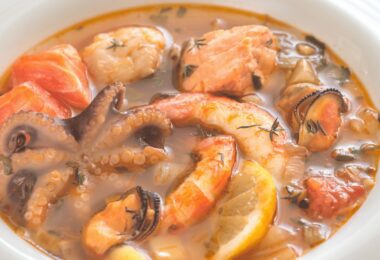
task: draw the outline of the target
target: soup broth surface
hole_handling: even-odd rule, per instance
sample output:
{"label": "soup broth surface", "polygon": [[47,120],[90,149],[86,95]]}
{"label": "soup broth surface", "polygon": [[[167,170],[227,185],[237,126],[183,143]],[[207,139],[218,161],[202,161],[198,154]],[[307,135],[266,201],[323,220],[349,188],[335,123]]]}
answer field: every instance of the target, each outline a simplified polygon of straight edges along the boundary
{"label": "soup broth surface", "polygon": [[[95,35],[131,25],[155,26],[165,34],[166,46],[160,67],[153,75],[128,85],[126,89],[127,108],[148,104],[157,93],[178,93],[175,77],[177,61],[171,58],[172,53],[180,49],[184,42],[193,37],[198,38],[210,31],[244,25],[259,24],[267,26],[275,32],[281,46],[279,60],[285,64],[276,69],[263,91],[257,92],[263,106],[280,120],[283,126],[287,126],[274,106],[284,86],[290,71],[285,66],[294,67],[294,61],[302,56],[297,53],[295,46],[300,43],[305,43],[308,35],[299,30],[277,21],[268,16],[231,9],[217,7],[196,5],[166,5],[137,8],[106,15],[78,24],[55,35],[30,49],[27,53],[37,53],[60,43],[70,43],[80,52],[90,43]],[[192,127],[174,128],[172,135],[165,140],[165,148],[169,153],[169,159],[139,173],[131,173],[126,171],[102,173],[98,175],[86,175],[86,185],[72,185],[67,193],[49,208],[47,219],[41,228],[36,231],[30,231],[16,224],[3,213],[3,217],[21,236],[46,253],[54,257],[68,259],[85,259],[89,257],[81,246],[81,231],[90,218],[105,207],[106,203],[127,190],[138,185],[147,190],[157,192],[163,198],[178,186],[182,179],[194,169],[195,163],[191,157],[191,153],[196,144],[205,136],[214,134],[198,126]],[[323,171],[327,174],[333,173],[335,169],[348,165],[330,157],[334,148],[378,141],[378,134],[356,133],[350,126],[350,120],[355,119],[359,110],[365,108],[375,109],[364,88],[344,63],[327,48],[323,61],[312,60],[322,84],[338,88],[349,98],[351,105],[349,112],[344,116],[344,123],[338,140],[334,146],[326,151],[312,154],[307,158],[304,177]],[[331,236],[344,224],[357,208],[331,219],[318,221],[309,218],[305,212],[289,200],[280,179],[275,181],[278,191],[278,202],[276,215],[273,225],[287,236],[286,240],[278,243],[273,250],[253,248],[239,259],[252,259],[259,256],[271,258],[278,248],[291,248],[297,256],[303,255],[320,242],[311,245],[306,241],[302,226],[306,223],[313,223],[322,227],[326,239]],[[207,245],[217,218],[217,213],[215,209],[202,221],[174,235],[177,244],[172,246],[181,246],[186,252],[187,259],[204,259],[208,249]],[[153,252],[152,245],[161,241],[164,245],[168,237],[163,234],[155,234],[139,245],[146,253],[154,258],[160,252]],[[378,154],[361,156],[353,163],[377,169]],[[91,88],[94,97],[104,86],[91,80]],[[239,151],[234,173],[245,159],[243,153]],[[11,84],[6,74],[2,86],[3,91],[7,90]],[[140,146],[137,142],[131,141],[130,146]],[[172,250],[168,250],[169,257],[160,259],[170,259]],[[223,196],[218,202],[216,207],[223,202]],[[290,128],[284,130],[291,136]]]}

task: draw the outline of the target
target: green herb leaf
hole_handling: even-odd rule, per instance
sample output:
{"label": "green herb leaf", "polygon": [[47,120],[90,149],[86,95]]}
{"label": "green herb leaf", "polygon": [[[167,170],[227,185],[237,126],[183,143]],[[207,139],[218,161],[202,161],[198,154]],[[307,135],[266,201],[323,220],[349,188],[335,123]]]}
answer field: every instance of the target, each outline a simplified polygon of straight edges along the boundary
{"label": "green herb leaf", "polygon": [[183,6],[180,6],[177,11],[177,17],[181,18],[184,17],[187,12],[187,8]]}
{"label": "green herb leaf", "polygon": [[252,84],[255,90],[260,90],[262,88],[262,84],[261,77],[256,75],[253,72],[252,77]]}
{"label": "green herb leaf", "polygon": [[255,127],[259,127],[262,125],[255,124],[253,124],[251,125],[240,126],[236,128],[238,129],[245,129]]}
{"label": "green herb leaf", "polygon": [[188,52],[190,52],[194,49],[198,49],[197,50],[201,48],[202,46],[206,46],[208,44],[205,41],[207,40],[203,38],[199,39],[194,39],[193,42],[192,46],[188,49]]}
{"label": "green herb leaf", "polygon": [[320,132],[324,135],[327,136],[327,134],[325,130],[322,126],[318,120],[317,123],[317,127]]}
{"label": "green herb leaf", "polygon": [[111,45],[106,48],[107,49],[113,49],[111,50],[116,51],[116,49],[121,47],[125,47],[125,45],[123,41],[119,40],[114,38],[114,39],[111,40]]}
{"label": "green herb leaf", "polygon": [[219,157],[220,155],[220,160],[224,166],[224,154],[222,153],[218,153]]}
{"label": "green herb leaf", "polygon": [[172,7],[165,7],[161,8],[159,13],[161,14],[164,13],[168,12],[172,10]]}
{"label": "green herb leaf", "polygon": [[314,134],[318,132],[318,127],[316,123],[312,120],[307,120],[306,124],[306,128],[308,132]]}
{"label": "green herb leaf", "polygon": [[187,78],[191,76],[198,67],[197,65],[189,64],[188,64],[184,66],[183,73],[183,78]]}

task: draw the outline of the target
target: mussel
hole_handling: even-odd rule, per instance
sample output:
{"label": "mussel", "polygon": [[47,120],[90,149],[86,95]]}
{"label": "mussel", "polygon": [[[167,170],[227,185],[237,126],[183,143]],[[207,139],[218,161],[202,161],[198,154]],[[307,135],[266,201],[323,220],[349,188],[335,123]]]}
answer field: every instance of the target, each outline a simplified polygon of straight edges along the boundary
{"label": "mussel", "polygon": [[117,199],[108,203],[104,209],[93,216],[85,226],[82,233],[82,241],[84,246],[89,253],[96,256],[104,255],[110,248],[116,245],[127,242],[139,242],[145,239],[157,228],[161,214],[161,199],[159,195],[145,190],[138,186],[129,190]]}
{"label": "mussel", "polygon": [[277,105],[280,112],[290,125],[294,134],[296,135],[298,143],[313,152],[322,151],[328,149],[334,142],[337,138],[342,121],[342,114],[348,110],[347,100],[339,90],[337,89],[319,85],[319,80],[312,66],[308,61],[301,59],[298,62],[288,80],[288,85],[282,93]]}

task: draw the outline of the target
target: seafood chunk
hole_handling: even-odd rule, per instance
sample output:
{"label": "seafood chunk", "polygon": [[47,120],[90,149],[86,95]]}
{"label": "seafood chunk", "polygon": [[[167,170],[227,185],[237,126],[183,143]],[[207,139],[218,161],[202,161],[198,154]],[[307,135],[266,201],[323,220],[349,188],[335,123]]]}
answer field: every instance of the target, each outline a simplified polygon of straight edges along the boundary
{"label": "seafood chunk", "polygon": [[196,166],[195,170],[180,184],[178,188],[169,195],[166,200],[163,227],[173,231],[195,223],[207,215],[214,205],[216,200],[224,190],[229,181],[236,158],[236,147],[234,139],[229,136],[219,136],[208,138],[200,142],[195,148],[194,153],[200,157],[200,159]]}
{"label": "seafood chunk", "polygon": [[13,85],[16,86],[24,82],[32,81],[51,93],[56,98],[76,108],[84,109],[91,102],[91,95],[88,81],[86,68],[77,51],[73,46],[66,44],[62,44],[37,54],[31,54],[20,57],[14,64],[12,68],[12,77]]}
{"label": "seafood chunk", "polygon": [[180,89],[189,92],[199,92],[222,93],[237,96],[241,96],[254,90],[259,90],[263,85],[276,66],[276,50],[275,39],[272,33],[267,27],[254,25],[234,27],[228,30],[218,30],[207,33],[198,39],[191,39],[188,43],[183,53],[180,66],[180,73],[179,77]]}
{"label": "seafood chunk", "polygon": [[107,33],[98,34],[90,45],[85,48],[82,55],[84,60],[88,67],[90,74],[99,82],[105,84],[110,84],[116,81],[127,83],[133,82],[153,74],[159,66],[161,62],[161,58],[165,45],[165,39],[163,34],[157,29],[153,27],[135,26],[130,26]]}
{"label": "seafood chunk", "polygon": [[71,168],[67,168],[64,170],[54,170],[39,177],[34,186],[31,194],[25,209],[24,218],[26,222],[26,225],[28,228],[35,229],[39,228],[43,223],[46,217],[49,206],[57,201],[57,200],[63,193],[66,189],[70,182],[70,178],[74,173]]}
{"label": "seafood chunk", "polygon": [[365,187],[359,183],[340,180],[334,177],[312,177],[306,180],[307,196],[310,202],[308,212],[313,218],[329,218],[343,211],[345,208],[354,206],[358,199],[365,194]]}
{"label": "seafood chunk", "polygon": [[161,199],[156,193],[147,192],[138,186],[128,191],[117,200],[109,203],[104,209],[91,218],[84,228],[82,234],[82,242],[86,250],[91,254],[96,256],[100,256],[107,252],[112,246],[128,241],[141,241],[151,234],[157,226],[160,217]]}
{"label": "seafood chunk", "polygon": [[58,147],[62,150],[66,150],[71,152],[78,150],[78,144],[65,127],[55,121],[47,116],[39,113],[29,112],[20,112],[8,118],[10,119],[0,126],[0,154],[7,156],[17,153],[27,151],[27,149],[40,149],[49,146],[54,147]]}
{"label": "seafood chunk", "polygon": [[256,160],[274,175],[275,177],[282,178],[286,161],[287,160],[284,149],[284,144],[287,138],[286,133],[276,118],[266,111],[253,103],[240,103],[228,98],[222,97],[218,97],[207,94],[195,94],[186,93],[175,96],[154,101],[152,105],[166,114],[166,115],[176,126],[184,126],[198,124],[204,127],[215,129],[234,136],[239,146],[247,156],[247,159]]}
{"label": "seafood chunk", "polygon": [[342,124],[342,113],[347,112],[347,100],[338,89],[329,88],[325,86],[319,86],[319,81],[311,64],[305,60],[299,60],[293,72],[288,81],[288,86],[284,89],[278,102],[277,106],[282,115],[290,125],[293,131],[298,137],[298,144],[304,146],[313,152],[323,151],[329,148],[334,143],[338,136],[340,128]]}
{"label": "seafood chunk", "polygon": [[2,193],[2,203],[8,205],[12,204],[13,208],[12,215],[13,219],[22,224],[26,225],[28,228],[35,229],[42,225],[46,217],[49,205],[53,204],[66,188],[73,173],[71,169],[67,168],[63,170],[54,170],[48,173],[42,173],[25,169],[17,172],[9,176],[1,176],[2,184],[1,190],[5,189]]}
{"label": "seafood chunk", "polygon": [[71,110],[63,104],[57,100],[48,92],[37,85],[31,82],[25,82],[15,87],[8,92],[0,96],[0,125],[10,116],[20,111],[31,111],[44,113],[53,117],[66,118],[71,117]]}

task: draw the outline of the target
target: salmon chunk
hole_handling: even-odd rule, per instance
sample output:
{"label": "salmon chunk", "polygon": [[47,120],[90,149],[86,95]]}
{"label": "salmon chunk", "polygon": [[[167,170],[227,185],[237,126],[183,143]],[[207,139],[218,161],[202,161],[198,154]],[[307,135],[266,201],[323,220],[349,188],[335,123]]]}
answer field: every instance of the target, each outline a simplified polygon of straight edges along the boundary
{"label": "salmon chunk", "polygon": [[12,71],[12,77],[13,85],[16,86],[24,82],[30,81],[35,83],[51,93],[56,98],[76,108],[83,109],[87,107],[91,100],[91,95],[88,81],[86,68],[77,51],[74,47],[68,44],[62,44],[37,54],[24,55],[17,60],[13,66]]}
{"label": "salmon chunk", "polygon": [[44,113],[54,117],[65,118],[71,117],[71,110],[63,104],[57,100],[48,92],[34,83],[32,82],[27,82],[14,87],[14,88],[0,97],[0,125],[11,115],[20,111],[31,111]]}
{"label": "salmon chunk", "polygon": [[261,89],[276,66],[276,57],[277,53],[276,48],[275,39],[272,33],[267,27],[254,25],[234,27],[228,30],[219,30],[210,32],[197,39],[190,39],[183,51],[180,65],[179,76],[179,86],[181,90],[189,92],[200,92],[221,93],[236,96],[240,96]]}

